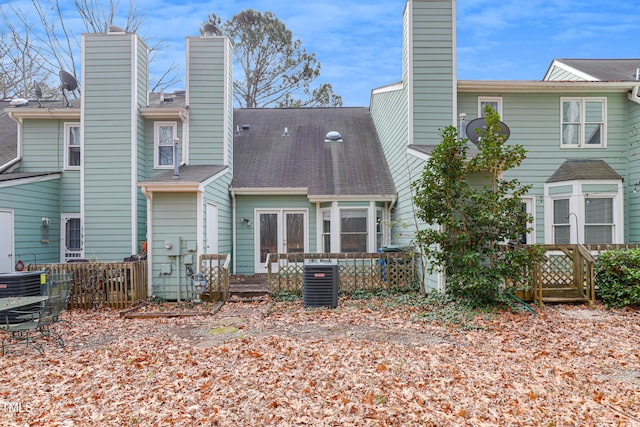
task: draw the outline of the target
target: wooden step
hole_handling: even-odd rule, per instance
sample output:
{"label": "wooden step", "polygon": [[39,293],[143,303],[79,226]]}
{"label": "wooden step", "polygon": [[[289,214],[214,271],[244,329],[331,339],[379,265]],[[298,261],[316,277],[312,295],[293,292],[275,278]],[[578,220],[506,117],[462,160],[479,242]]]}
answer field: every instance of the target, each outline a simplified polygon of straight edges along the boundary
{"label": "wooden step", "polygon": [[251,300],[264,297],[269,294],[269,287],[267,281],[260,283],[248,283],[243,281],[234,283],[230,282],[229,287],[229,301],[240,300]]}
{"label": "wooden step", "polygon": [[589,299],[585,297],[573,297],[575,298],[567,297],[547,297],[543,296],[542,298],[542,302],[545,303],[580,303],[589,302]]}

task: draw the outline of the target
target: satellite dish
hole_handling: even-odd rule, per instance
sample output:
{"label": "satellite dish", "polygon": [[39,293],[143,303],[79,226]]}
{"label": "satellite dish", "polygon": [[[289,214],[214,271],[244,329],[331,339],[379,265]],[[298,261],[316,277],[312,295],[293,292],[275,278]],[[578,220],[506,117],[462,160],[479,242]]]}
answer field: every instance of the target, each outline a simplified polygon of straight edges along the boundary
{"label": "satellite dish", "polygon": [[[477,144],[478,141],[483,132],[486,127],[486,122],[484,117],[480,117],[470,121],[466,127],[466,132],[467,138],[475,144]],[[503,121],[498,121],[498,125],[500,128],[498,134],[504,136],[506,141],[510,135],[510,131],[507,125]]]}
{"label": "satellite dish", "polygon": [[41,100],[43,95],[42,92],[41,88],[38,82],[34,80],[34,84],[35,94],[39,104],[39,107],[42,108],[42,105]]}
{"label": "satellite dish", "polygon": [[66,102],[66,106],[70,108],[70,103],[66,97],[65,90],[73,91],[78,87],[78,83],[74,76],[64,70],[60,70],[59,74],[63,96]]}

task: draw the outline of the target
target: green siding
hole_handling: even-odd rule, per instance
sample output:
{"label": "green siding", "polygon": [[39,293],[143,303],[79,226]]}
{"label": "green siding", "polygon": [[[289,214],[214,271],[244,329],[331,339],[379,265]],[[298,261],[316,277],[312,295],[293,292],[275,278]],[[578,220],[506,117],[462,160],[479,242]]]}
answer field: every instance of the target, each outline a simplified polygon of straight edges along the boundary
{"label": "green siding", "polygon": [[188,55],[188,99],[190,111],[189,118],[189,163],[194,165],[213,164],[224,164],[224,148],[229,149],[229,145],[232,127],[230,123],[232,112],[229,95],[230,75],[229,76],[228,39],[221,37],[191,37],[187,39]]}
{"label": "green siding", "polygon": [[[423,160],[407,152],[408,131],[407,120],[407,90],[403,88],[393,91],[385,91],[376,93],[372,96],[371,111],[372,117],[382,144],[383,149],[392,174],[398,195],[398,199],[392,212],[391,223],[391,244],[409,245],[418,227],[426,227],[417,221],[414,214],[413,195],[410,184],[419,177],[424,166]],[[425,275],[425,289],[438,289],[438,279],[436,274]]]}
{"label": "green siding", "polygon": [[583,184],[582,187],[582,193],[618,193],[618,186],[614,184]]}
{"label": "green siding", "polygon": [[218,252],[224,254],[232,254],[232,214],[231,201],[228,189],[231,183],[232,176],[231,171],[227,171],[227,173],[207,186],[204,192],[203,214],[204,222],[204,227],[202,239],[206,244],[207,223],[206,212],[206,203],[210,202],[218,207]]}
{"label": "green siding", "polygon": [[[237,274],[253,274],[255,262],[254,251],[254,237],[255,227],[254,214],[256,209],[306,209],[308,212],[308,220],[309,228],[308,233],[309,243],[309,247],[314,253],[317,246],[316,217],[316,205],[309,202],[306,196],[236,196],[236,222],[237,226],[236,243],[237,252],[236,254],[236,269]],[[250,218],[252,222],[250,226],[245,226],[241,224],[240,218]]]}
{"label": "green siding", "polygon": [[585,79],[573,73],[572,73],[565,69],[560,67],[554,66],[549,76],[546,80],[551,81],[584,81]]}
{"label": "green siding", "polygon": [[42,172],[59,171],[63,169],[64,165],[64,125],[65,121],[59,120],[35,119],[24,121],[22,139],[23,145],[22,149],[23,153],[23,159],[21,165],[21,171],[28,172]]}
{"label": "green siding", "polygon": [[[85,254],[105,260],[119,260],[137,251],[141,234],[136,232],[139,221],[143,221],[136,209],[143,203],[135,186],[139,153],[137,143],[143,124],[136,107],[146,104],[146,59],[140,62],[140,56],[146,57],[147,49],[134,34],[84,34],[84,115],[84,224]],[[143,89],[138,88],[142,81]]]}
{"label": "green siding", "polygon": [[627,241],[635,243],[640,241],[640,192],[634,193],[633,191],[636,183],[640,182],[640,105],[630,101],[628,103],[629,108],[627,129],[628,131],[628,144],[629,148],[628,159],[628,174],[625,183],[626,202],[625,205],[625,218],[626,220],[625,229],[627,237]]}
{"label": "green siding", "polygon": [[[458,94],[458,103],[459,113],[467,113],[467,122],[477,117],[477,100],[479,96],[501,96],[503,104],[503,120],[510,128],[509,144],[522,144],[527,149],[527,157],[520,167],[506,173],[505,178],[516,178],[526,185],[533,185],[528,195],[536,197],[536,243],[544,243],[544,206],[542,202],[544,193],[544,184],[560,166],[564,162],[569,159],[603,159],[621,176],[627,176],[628,137],[627,128],[628,104],[626,93],[519,93],[465,92]],[[561,136],[560,111],[561,97],[607,97],[607,148],[584,148],[568,149],[560,147]]]}
{"label": "green siding", "polygon": [[564,186],[560,186],[550,187],[548,190],[549,195],[571,195],[573,191],[573,187],[570,185],[562,185]]}
{"label": "green siding", "polygon": [[455,94],[454,90],[455,72],[455,27],[454,29],[455,1],[434,1],[414,0],[409,4],[413,6],[412,13],[412,61],[413,129],[413,144],[437,144],[440,139],[438,130],[452,123],[454,112]]}
{"label": "green siding", "polygon": [[[151,276],[153,295],[170,300],[187,299],[190,281],[184,262],[185,256],[193,256],[194,270],[197,265],[196,252],[188,251],[188,244],[197,242],[197,193],[155,193],[153,199],[152,251],[153,257]],[[165,242],[173,242],[175,252],[168,251],[165,247]],[[170,274],[162,274],[162,266],[170,265],[171,270]]]}
{"label": "green siding", "polygon": [[[52,179],[46,181],[31,183],[18,184],[6,187],[0,187],[0,210],[8,210],[13,211],[14,222],[15,250],[15,261],[21,260],[26,264],[37,262],[42,263],[53,263],[60,262],[60,211],[58,194],[60,189],[60,179]],[[48,242],[42,242],[41,228],[43,216],[49,218],[50,222],[48,233]]]}

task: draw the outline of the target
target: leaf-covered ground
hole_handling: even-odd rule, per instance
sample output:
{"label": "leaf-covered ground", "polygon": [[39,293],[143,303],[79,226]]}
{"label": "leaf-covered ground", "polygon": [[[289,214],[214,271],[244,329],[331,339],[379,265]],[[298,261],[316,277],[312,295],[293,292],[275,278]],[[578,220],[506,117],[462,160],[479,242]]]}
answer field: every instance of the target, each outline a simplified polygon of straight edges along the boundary
{"label": "leaf-covered ground", "polygon": [[159,319],[122,319],[115,310],[65,313],[64,322],[58,325],[67,342],[65,349],[47,343],[45,356],[40,356],[32,349],[12,346],[0,361],[0,425],[59,426],[192,426],[209,425],[234,426],[414,426],[640,426],[640,311],[558,305],[535,309],[537,316],[528,311],[483,316],[463,325],[430,321],[435,316],[422,316],[423,306],[390,304],[388,300],[340,300],[338,309],[304,308],[301,302],[264,302],[227,304],[214,316]]}

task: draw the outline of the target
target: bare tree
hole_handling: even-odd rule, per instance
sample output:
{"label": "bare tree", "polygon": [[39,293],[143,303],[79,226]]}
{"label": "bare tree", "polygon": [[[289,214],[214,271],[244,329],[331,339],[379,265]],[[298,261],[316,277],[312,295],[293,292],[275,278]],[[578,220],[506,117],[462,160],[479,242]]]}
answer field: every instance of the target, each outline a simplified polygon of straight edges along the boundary
{"label": "bare tree", "polygon": [[[74,18],[61,8],[60,0],[31,0],[32,11],[28,11],[14,2],[0,8],[1,19],[6,30],[0,34],[2,45],[0,49],[0,71],[2,75],[0,92],[6,96],[17,96],[26,97],[33,86],[33,81],[39,81],[42,88],[58,88],[58,71],[64,70],[70,73],[78,80],[79,62],[76,57],[80,51],[81,42],[79,37],[67,24],[68,20]],[[75,11],[83,23],[86,32],[106,32],[109,27],[115,24],[119,7],[119,0],[109,0],[108,5],[102,0],[74,0]],[[138,32],[144,20],[138,13],[133,0],[129,0],[125,22],[117,22],[126,32]],[[165,88],[177,82],[177,66],[173,63],[158,79],[148,83],[151,88]],[[154,54],[161,46],[160,42],[150,48],[152,62]]]}

